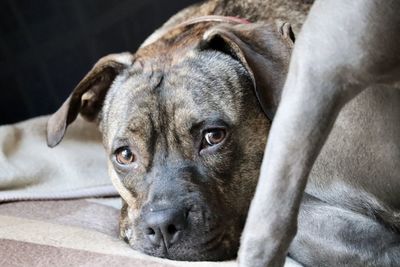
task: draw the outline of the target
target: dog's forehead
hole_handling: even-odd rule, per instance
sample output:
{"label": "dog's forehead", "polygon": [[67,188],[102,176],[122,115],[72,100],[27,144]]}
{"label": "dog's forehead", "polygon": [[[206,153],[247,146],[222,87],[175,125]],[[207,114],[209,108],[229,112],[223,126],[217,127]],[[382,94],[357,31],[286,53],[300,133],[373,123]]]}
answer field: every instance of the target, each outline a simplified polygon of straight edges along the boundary
{"label": "dog's forehead", "polygon": [[[107,128],[108,144],[111,144],[115,136],[127,134],[129,132],[140,132],[144,136],[149,135],[153,127],[167,131],[167,125],[161,124],[175,124],[174,130],[186,131],[194,123],[213,117],[219,117],[234,123],[238,121],[241,108],[243,79],[245,71],[241,64],[227,55],[213,50],[203,51],[195,47],[198,40],[192,39],[184,41],[185,45],[180,44],[178,50],[173,43],[169,47],[168,53],[163,50],[168,48],[164,41],[157,49],[149,47],[139,50],[135,57],[135,61],[131,68],[125,71],[122,75],[118,76],[108,94],[103,109],[103,119]],[[107,120],[107,117],[120,119],[117,120]]]}

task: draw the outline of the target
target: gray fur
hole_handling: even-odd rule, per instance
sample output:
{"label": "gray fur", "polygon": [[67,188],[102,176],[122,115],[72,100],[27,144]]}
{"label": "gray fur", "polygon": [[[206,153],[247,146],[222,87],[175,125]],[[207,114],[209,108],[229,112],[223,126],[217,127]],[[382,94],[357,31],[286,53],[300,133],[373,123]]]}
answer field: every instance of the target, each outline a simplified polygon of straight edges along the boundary
{"label": "gray fur", "polygon": [[[348,1],[324,0],[315,3],[295,45],[288,76],[285,85],[281,102],[269,135],[268,143],[259,182],[243,235],[240,256],[240,266],[281,266],[287,251],[297,260],[309,266],[400,266],[399,212],[400,208],[400,91],[397,84],[400,79],[400,36],[399,1],[354,0]],[[305,189],[306,194],[300,209],[300,202]]]}

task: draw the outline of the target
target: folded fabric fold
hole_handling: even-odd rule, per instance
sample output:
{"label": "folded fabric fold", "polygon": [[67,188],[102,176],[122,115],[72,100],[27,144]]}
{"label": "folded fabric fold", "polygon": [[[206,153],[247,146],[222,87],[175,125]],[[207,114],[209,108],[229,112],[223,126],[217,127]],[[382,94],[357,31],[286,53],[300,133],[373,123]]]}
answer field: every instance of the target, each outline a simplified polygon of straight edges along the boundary
{"label": "folded fabric fold", "polygon": [[66,199],[90,197],[117,196],[117,192],[112,185],[107,173],[106,154],[101,143],[101,136],[95,124],[87,122],[80,118],[70,126],[62,143],[54,148],[49,148],[46,143],[46,125],[48,116],[44,116],[11,125],[0,126],[0,202],[23,200],[56,199]]}

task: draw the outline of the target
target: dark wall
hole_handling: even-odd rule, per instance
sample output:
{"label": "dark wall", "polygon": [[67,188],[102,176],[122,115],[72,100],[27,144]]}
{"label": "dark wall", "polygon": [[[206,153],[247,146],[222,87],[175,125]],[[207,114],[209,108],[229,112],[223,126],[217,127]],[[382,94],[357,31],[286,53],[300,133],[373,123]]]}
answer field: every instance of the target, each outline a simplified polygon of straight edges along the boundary
{"label": "dark wall", "polygon": [[54,112],[67,97],[73,88],[99,58],[109,53],[128,51],[135,51],[142,41],[173,14],[198,0],[119,0],[1,0],[0,5],[0,124],[10,123],[36,116]]}

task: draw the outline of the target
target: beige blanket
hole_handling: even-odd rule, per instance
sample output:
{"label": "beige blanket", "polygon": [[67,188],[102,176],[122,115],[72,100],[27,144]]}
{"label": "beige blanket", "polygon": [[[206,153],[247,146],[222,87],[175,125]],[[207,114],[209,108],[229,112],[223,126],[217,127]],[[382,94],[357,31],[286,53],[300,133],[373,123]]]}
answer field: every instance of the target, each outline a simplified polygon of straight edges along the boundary
{"label": "beige blanket", "polygon": [[145,267],[150,266],[158,267],[171,266],[226,267],[235,266],[234,262],[211,263],[187,262],[172,261],[148,256],[132,250],[127,244],[118,239],[118,219],[120,198],[96,199],[77,200],[16,202],[0,205],[0,266],[4,267],[13,266],[96,266],[141,266]]}
{"label": "beige blanket", "polygon": [[70,126],[62,143],[53,149],[47,147],[45,135],[47,116],[45,116],[12,125],[0,126],[0,202],[16,200],[61,199],[66,199],[101,196],[117,196],[117,192],[113,187],[107,174],[105,152],[102,146],[99,132],[94,124],[86,122],[80,118]]}

